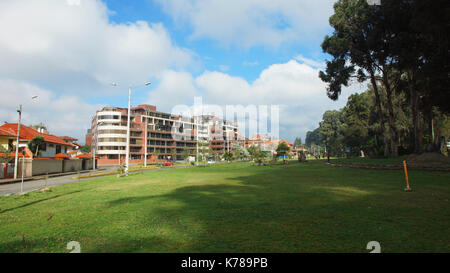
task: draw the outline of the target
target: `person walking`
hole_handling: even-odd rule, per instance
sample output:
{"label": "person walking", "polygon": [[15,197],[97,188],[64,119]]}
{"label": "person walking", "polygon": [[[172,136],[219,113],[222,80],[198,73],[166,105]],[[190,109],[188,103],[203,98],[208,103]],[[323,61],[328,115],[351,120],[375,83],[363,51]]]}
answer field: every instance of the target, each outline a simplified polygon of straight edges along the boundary
{"label": "person walking", "polygon": [[328,152],[327,155],[327,159],[329,165],[330,163],[330,153]]}

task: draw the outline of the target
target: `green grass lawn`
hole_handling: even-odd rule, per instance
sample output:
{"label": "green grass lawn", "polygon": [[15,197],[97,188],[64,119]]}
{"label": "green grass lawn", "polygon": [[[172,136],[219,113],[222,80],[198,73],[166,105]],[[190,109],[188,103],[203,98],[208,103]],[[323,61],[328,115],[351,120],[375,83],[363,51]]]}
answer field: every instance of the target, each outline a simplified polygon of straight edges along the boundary
{"label": "green grass lawn", "polygon": [[266,166],[252,166],[248,163],[233,163],[207,167],[198,167],[134,174],[126,178],[106,177],[52,188],[50,192],[32,192],[25,196],[0,197],[0,252],[69,252],[65,245],[70,241],[80,241],[82,252],[368,252],[365,247],[369,241],[380,241],[382,252],[450,252],[450,247],[450,186],[450,173],[438,172],[410,171],[410,180],[414,192],[407,193],[403,191],[405,184],[402,171],[383,171],[341,168],[309,163],[292,163],[286,168],[280,165]]}

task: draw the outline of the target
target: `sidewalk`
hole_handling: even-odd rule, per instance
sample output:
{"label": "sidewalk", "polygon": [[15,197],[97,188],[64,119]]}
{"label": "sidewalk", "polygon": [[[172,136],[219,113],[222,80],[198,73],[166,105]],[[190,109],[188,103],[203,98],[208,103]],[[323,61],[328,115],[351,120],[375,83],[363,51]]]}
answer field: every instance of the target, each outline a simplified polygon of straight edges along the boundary
{"label": "sidewalk", "polygon": [[[0,181],[0,185],[11,184],[16,183],[20,183],[22,182],[22,178],[17,178],[19,179],[1,179]],[[69,176],[76,175],[79,173],[77,172],[65,172],[67,173],[63,173],[49,174],[47,178],[51,178],[65,176]],[[24,177],[23,181],[25,182],[29,181],[40,180],[46,179],[46,175],[40,175],[38,176],[28,177]],[[101,168],[100,169],[92,170],[86,170],[78,172],[81,174],[89,173],[91,174],[105,171],[107,169]]]}

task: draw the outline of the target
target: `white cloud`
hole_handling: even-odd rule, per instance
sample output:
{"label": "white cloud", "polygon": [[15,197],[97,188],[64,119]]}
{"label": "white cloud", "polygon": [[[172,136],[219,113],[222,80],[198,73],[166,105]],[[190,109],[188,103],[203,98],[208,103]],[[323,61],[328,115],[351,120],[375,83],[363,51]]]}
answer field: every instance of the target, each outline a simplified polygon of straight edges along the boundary
{"label": "white cloud", "polygon": [[322,62],[311,59],[305,57],[300,54],[294,58],[302,63],[306,64],[315,68],[319,68],[323,69],[325,66],[325,62]]}
{"label": "white cloud", "polygon": [[156,89],[149,92],[149,97],[147,103],[157,106],[157,110],[163,110],[168,111],[175,105],[179,104],[183,104],[192,99],[197,95],[198,95],[196,87],[194,85],[194,80],[191,74],[187,72],[179,72],[171,70],[165,70],[159,78],[158,77],[159,84]]}
{"label": "white cloud", "polygon": [[171,15],[178,24],[188,23],[193,29],[192,38],[210,38],[226,45],[236,45],[246,47],[260,45],[276,47],[285,42],[309,39],[322,39],[322,32],[328,28],[328,18],[332,13],[334,0],[322,0],[318,1],[306,0],[285,0],[281,1],[265,0],[158,0],[167,14]]}
{"label": "white cloud", "polygon": [[258,78],[252,84],[240,77],[231,76],[223,72],[211,71],[206,71],[195,78],[184,72],[166,72],[167,76],[161,78],[161,83],[157,90],[150,92],[149,103],[159,106],[164,105],[160,110],[169,111],[176,105],[181,104],[192,105],[195,96],[203,96],[203,104],[232,105],[281,105],[280,120],[280,136],[292,140],[297,136],[304,138],[307,131],[315,129],[325,111],[331,109],[338,109],[344,106],[350,94],[365,89],[365,85],[356,84],[344,89],[341,98],[336,103],[326,96],[326,86],[318,77],[319,70],[306,64],[301,64],[294,60],[285,63],[272,65],[263,70]]}
{"label": "white cloud", "polygon": [[[51,134],[60,135],[69,135],[78,138],[83,143],[86,130],[89,126],[91,118],[100,105],[91,105],[84,102],[80,97],[72,95],[58,95],[53,92],[25,82],[12,80],[0,80],[0,119],[2,124],[4,121],[16,123],[18,119],[17,110],[21,103],[23,107],[22,123],[28,126],[42,122],[46,124]],[[31,99],[37,94],[38,99]]]}
{"label": "white cloud", "polygon": [[[178,47],[173,43],[167,30],[159,23],[152,24],[142,21],[117,24],[108,19],[113,13],[99,0],[64,1],[60,0],[0,0],[0,121],[17,122],[16,108],[20,103],[24,104],[24,123],[29,124],[44,122],[52,133],[77,136],[83,143],[85,131],[90,125],[91,118],[99,106],[87,103],[91,98],[108,102],[115,101],[111,98],[112,92],[119,94],[123,88],[111,88],[110,82],[118,82],[123,86],[141,83],[153,78],[161,77],[161,72],[169,69],[181,69],[192,63],[194,54],[188,50]],[[31,95],[39,95],[39,100],[31,102]]]}
{"label": "white cloud", "polygon": [[0,73],[3,78],[25,79],[46,84],[56,89],[81,92],[92,93],[92,89],[98,90],[99,86],[107,84],[113,81],[128,84],[145,81],[152,77],[159,75],[160,71],[170,67],[183,67],[191,62],[192,55],[188,50],[176,47],[172,42],[168,33],[162,24],[149,24],[143,21],[138,21],[133,23],[117,24],[110,22],[108,17],[111,13],[100,0],[80,1],[80,5],[68,5],[66,1],[54,0],[37,1],[29,0],[1,0],[0,6]]}

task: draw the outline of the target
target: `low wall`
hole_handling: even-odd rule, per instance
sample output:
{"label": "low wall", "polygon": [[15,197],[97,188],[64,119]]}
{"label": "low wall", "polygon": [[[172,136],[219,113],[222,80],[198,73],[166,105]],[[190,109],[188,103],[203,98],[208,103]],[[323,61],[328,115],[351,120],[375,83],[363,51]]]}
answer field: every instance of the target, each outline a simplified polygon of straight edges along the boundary
{"label": "low wall", "polygon": [[83,159],[82,168],[84,170],[92,170],[93,168],[93,160],[91,159]]}
{"label": "low wall", "polygon": [[34,159],[32,162],[32,174],[33,176],[40,175],[59,173],[63,172],[63,160],[57,159]]}
{"label": "low wall", "polygon": [[74,172],[81,171],[82,169],[82,165],[83,161],[81,160],[63,160],[63,171],[61,172]]}
{"label": "low wall", "polygon": [[[76,172],[84,170],[92,170],[92,159],[80,159],[76,160],[62,159],[51,159],[37,158],[35,159],[25,159],[24,172],[24,177],[40,176],[41,175],[63,173],[72,172]],[[8,167],[5,167],[6,164],[0,164],[0,179],[13,178],[14,174],[14,164],[8,164]],[[20,159],[18,166],[18,177],[20,178],[22,175],[22,171],[23,159]]]}
{"label": "low wall", "polygon": [[14,176],[14,164],[2,163],[0,163],[0,179],[13,178]]}
{"label": "low wall", "polygon": [[19,160],[17,177],[20,178],[22,175],[22,166],[23,162],[25,163],[24,166],[24,177],[31,177],[32,175],[32,164],[33,160],[30,158],[26,158],[25,160],[21,159]]}

